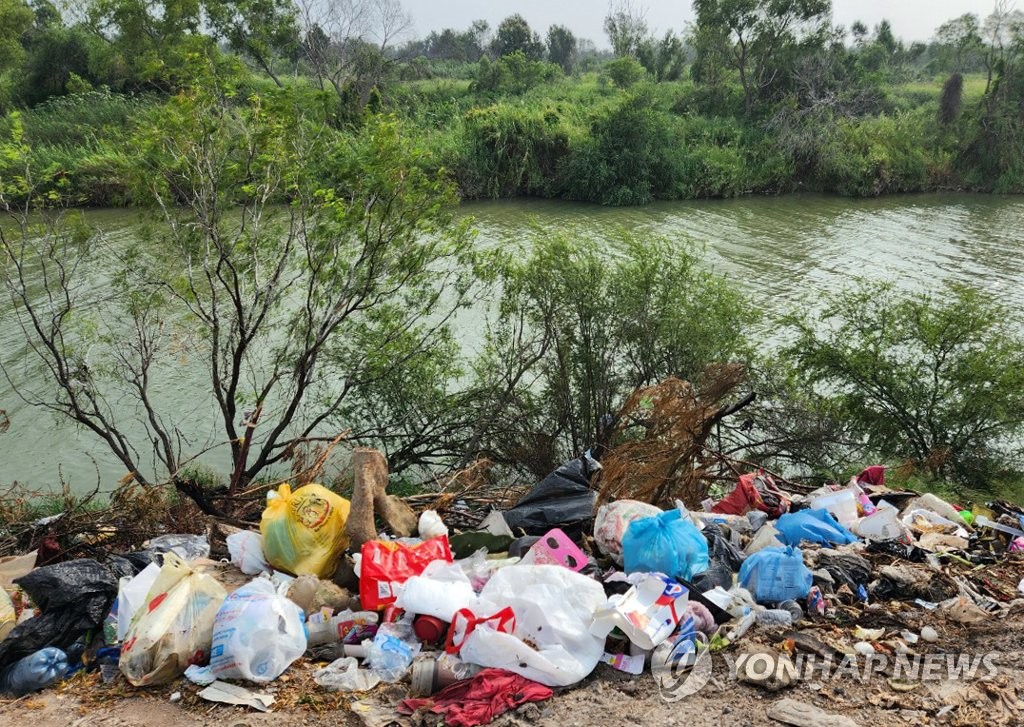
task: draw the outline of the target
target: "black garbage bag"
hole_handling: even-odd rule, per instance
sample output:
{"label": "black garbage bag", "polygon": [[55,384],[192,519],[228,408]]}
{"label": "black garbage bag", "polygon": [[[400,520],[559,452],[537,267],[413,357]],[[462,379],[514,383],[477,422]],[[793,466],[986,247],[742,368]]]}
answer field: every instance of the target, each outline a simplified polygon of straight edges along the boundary
{"label": "black garbage bag", "polygon": [[588,523],[592,520],[596,493],[590,486],[591,477],[600,469],[600,464],[587,453],[563,464],[537,484],[510,509],[502,514],[514,534],[543,535],[553,528],[560,528],[573,540],[579,541]]}
{"label": "black garbage bag", "polygon": [[821,550],[818,557],[818,567],[827,571],[832,577],[837,588],[845,584],[855,593],[860,585],[867,585],[871,579],[871,563],[862,557],[851,553],[842,553],[834,551]]}
{"label": "black garbage bag", "polygon": [[742,566],[745,555],[734,546],[724,534],[719,526],[714,523],[706,523],[702,532],[708,544],[709,552],[709,566],[706,574],[713,584],[729,590],[734,584],[733,574]]}
{"label": "black garbage bag", "polygon": [[870,552],[884,554],[894,556],[912,562],[922,563],[926,561],[928,552],[918,546],[901,542],[896,540],[886,540],[884,541],[869,541],[867,551]]}
{"label": "black garbage bag", "polygon": [[47,646],[55,646],[65,650],[86,632],[100,627],[107,615],[118,592],[118,576],[109,568],[93,559],[79,559],[37,568],[14,581],[28,594],[41,613],[15,627],[0,644],[0,671],[20,659]]}

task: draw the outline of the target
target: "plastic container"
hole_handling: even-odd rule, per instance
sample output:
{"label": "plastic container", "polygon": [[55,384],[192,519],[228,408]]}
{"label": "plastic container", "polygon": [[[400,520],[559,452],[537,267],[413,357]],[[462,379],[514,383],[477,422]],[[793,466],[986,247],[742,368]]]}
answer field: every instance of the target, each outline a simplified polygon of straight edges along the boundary
{"label": "plastic container", "polygon": [[812,498],[810,509],[824,509],[831,513],[841,525],[848,528],[858,519],[857,498],[856,494],[848,489]]}
{"label": "plastic container", "polygon": [[542,536],[530,549],[522,560],[521,565],[559,565],[577,572],[583,569],[588,563],[588,559],[585,553],[560,529],[554,528]]}
{"label": "plastic container", "polygon": [[439,618],[427,615],[421,615],[415,619],[413,627],[417,638],[426,643],[433,644],[441,642],[444,638],[447,632],[448,624]]}
{"label": "plastic container", "polygon": [[865,517],[853,526],[853,532],[859,536],[873,541],[892,540],[905,540],[908,536],[908,528],[900,521],[898,511],[891,507],[880,507],[871,515]]}
{"label": "plastic container", "polygon": [[18,697],[43,689],[61,678],[69,668],[66,653],[57,647],[46,647],[17,661],[0,675],[0,693]]}
{"label": "plastic container", "polygon": [[453,655],[445,653],[437,659],[418,659],[412,664],[411,681],[411,695],[416,696],[429,696],[455,682],[470,678],[480,671],[480,667],[465,662]]}

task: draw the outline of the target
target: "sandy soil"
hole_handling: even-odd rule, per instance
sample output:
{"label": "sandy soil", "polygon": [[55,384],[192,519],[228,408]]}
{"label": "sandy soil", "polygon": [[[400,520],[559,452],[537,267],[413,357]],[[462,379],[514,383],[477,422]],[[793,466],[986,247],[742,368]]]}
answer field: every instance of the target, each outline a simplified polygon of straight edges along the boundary
{"label": "sandy soil", "polygon": [[[999,653],[993,658],[1000,674],[984,681],[894,683],[882,673],[865,683],[849,678],[802,682],[776,692],[731,680],[725,658],[716,658],[712,681],[701,692],[675,703],[664,702],[650,673],[632,677],[601,664],[589,678],[575,688],[564,690],[545,703],[526,705],[495,720],[498,726],[582,727],[586,725],[639,725],[736,726],[780,724],[767,716],[768,708],[783,697],[798,700],[853,719],[857,725],[884,727],[900,725],[1024,725],[1024,711],[1015,707],[1018,686],[1024,691],[1024,613],[968,627],[913,609],[886,606],[802,630],[827,641],[852,643],[852,625],[920,628],[926,620],[939,631],[940,641],[917,650],[935,652]],[[132,691],[122,683],[103,685],[96,675],[81,675],[55,689],[13,701],[0,701],[0,723],[25,727],[76,727],[181,726],[254,727],[258,725],[387,725],[395,718],[389,707],[404,695],[403,686],[380,687],[360,701],[375,708],[356,714],[344,695],[323,696],[309,679],[315,664],[299,663],[289,671],[290,678],[273,686],[280,703],[265,715],[247,709],[207,703],[196,696],[197,688],[185,681],[144,691]],[[785,641],[785,630],[756,627],[726,652],[733,656],[743,652],[778,649]],[[434,725],[436,717],[397,722],[404,725]]]}

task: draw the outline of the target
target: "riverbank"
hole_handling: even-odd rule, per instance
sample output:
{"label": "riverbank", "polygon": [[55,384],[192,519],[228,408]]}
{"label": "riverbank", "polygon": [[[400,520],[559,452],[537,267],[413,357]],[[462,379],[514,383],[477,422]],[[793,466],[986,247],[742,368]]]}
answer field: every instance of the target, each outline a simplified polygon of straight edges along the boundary
{"label": "riverbank", "polygon": [[[383,98],[377,112],[395,116],[402,133],[421,142],[420,164],[429,171],[449,174],[463,200],[536,197],[622,206],[644,205],[657,200],[688,200],[784,194],[802,190],[858,198],[943,190],[1012,193],[1024,192],[1024,178],[1011,158],[997,164],[980,152],[977,135],[985,117],[984,78],[972,75],[964,81],[962,113],[955,122],[939,123],[940,78],[880,87],[870,112],[847,117],[822,107],[787,117],[785,108],[751,118],[732,108],[709,106],[704,89],[687,80],[618,88],[597,72],[575,77],[559,77],[516,95],[478,93],[467,83],[442,79],[395,84]],[[24,145],[25,162],[36,186],[53,204],[83,207],[130,206],[145,202],[137,187],[146,129],[167,110],[168,99],[157,94],[132,95],[96,90],[54,98],[0,119],[0,143]],[[298,108],[309,128],[330,132],[343,144],[359,122],[337,120],[333,99],[301,79],[292,79],[284,90],[270,88],[256,77],[238,79],[237,95],[266,94],[268,103],[285,102]],[[320,159],[310,169],[328,186],[340,181],[329,159]],[[0,162],[0,178],[24,172],[22,160]]]}

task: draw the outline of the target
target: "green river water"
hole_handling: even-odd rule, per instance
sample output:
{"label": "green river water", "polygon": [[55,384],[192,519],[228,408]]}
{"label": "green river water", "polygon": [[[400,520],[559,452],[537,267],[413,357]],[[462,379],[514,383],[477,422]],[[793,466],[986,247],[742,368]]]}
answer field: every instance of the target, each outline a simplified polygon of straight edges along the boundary
{"label": "green river water", "polygon": [[[638,208],[606,208],[554,201],[520,200],[465,204],[462,210],[475,218],[482,245],[519,245],[531,223],[544,228],[574,227],[599,236],[622,226],[644,234],[686,237],[704,247],[708,265],[746,291],[769,316],[802,305],[811,305],[819,292],[842,287],[856,276],[893,281],[904,290],[938,289],[949,281],[967,282],[993,292],[1019,308],[1024,305],[1024,198],[957,194],[901,196],[867,200],[812,196],[664,203]],[[59,468],[75,489],[92,489],[98,467],[104,490],[112,489],[124,470],[95,436],[54,419],[52,414],[24,405],[0,377],[0,407],[10,418],[10,430],[0,435],[0,487],[14,481],[45,487],[57,483]],[[179,382],[169,382],[155,392],[159,408],[177,411],[198,425],[211,422],[208,395],[202,390],[187,391]],[[103,231],[113,249],[131,239],[139,220],[138,211],[100,210],[85,213],[90,224]],[[0,349],[7,351],[26,345],[5,298],[0,301]],[[47,381],[41,368],[19,371],[21,379],[43,387]],[[461,339],[471,344],[481,327],[467,324]],[[125,410],[125,420],[137,416],[133,410]],[[772,330],[760,334],[771,341]]]}

